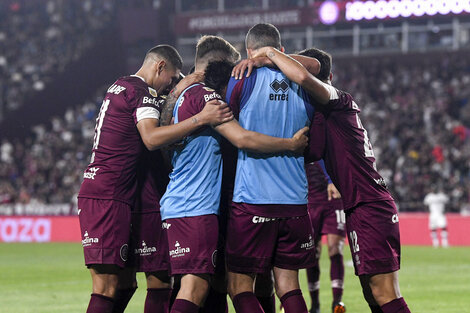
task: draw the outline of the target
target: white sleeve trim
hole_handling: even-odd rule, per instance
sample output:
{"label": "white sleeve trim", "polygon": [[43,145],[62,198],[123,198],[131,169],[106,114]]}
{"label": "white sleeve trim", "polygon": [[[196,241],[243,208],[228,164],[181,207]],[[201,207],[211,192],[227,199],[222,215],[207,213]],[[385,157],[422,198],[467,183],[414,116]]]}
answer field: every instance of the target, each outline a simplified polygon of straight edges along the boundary
{"label": "white sleeve trim", "polygon": [[339,96],[337,90],[332,86],[328,84],[325,84],[327,89],[330,91],[330,101],[333,100],[339,99]]}
{"label": "white sleeve trim", "polygon": [[141,107],[136,109],[136,119],[138,123],[140,120],[149,118],[158,119],[160,118],[160,113],[156,108],[150,107]]}

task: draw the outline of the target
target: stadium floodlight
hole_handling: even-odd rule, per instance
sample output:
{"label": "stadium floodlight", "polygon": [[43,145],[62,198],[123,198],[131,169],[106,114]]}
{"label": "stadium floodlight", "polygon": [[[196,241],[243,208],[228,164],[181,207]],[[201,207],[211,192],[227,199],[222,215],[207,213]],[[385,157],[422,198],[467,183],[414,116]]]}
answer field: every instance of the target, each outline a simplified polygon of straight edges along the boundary
{"label": "stadium floodlight", "polygon": [[350,21],[354,20],[359,21],[364,19],[368,20],[375,19],[395,18],[402,17],[406,18],[413,15],[419,17],[424,15],[433,16],[437,14],[443,15],[454,14],[459,14],[465,11],[466,12],[470,13],[470,0],[435,0],[431,1],[427,0],[387,0],[372,1],[374,0],[360,1],[348,1],[345,6],[346,10],[345,15],[346,20]]}
{"label": "stadium floodlight", "polygon": [[340,10],[336,2],[331,1],[327,1],[323,3],[322,4],[319,9],[319,15],[320,19],[323,24],[330,25],[335,23],[339,20]]}

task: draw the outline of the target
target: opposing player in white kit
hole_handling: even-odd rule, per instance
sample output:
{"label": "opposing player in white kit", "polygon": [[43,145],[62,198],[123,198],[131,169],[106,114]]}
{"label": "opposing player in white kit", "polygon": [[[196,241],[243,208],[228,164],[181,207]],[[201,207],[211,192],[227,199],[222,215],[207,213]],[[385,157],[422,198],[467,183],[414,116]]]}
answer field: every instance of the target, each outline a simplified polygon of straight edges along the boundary
{"label": "opposing player in white kit", "polygon": [[448,203],[449,199],[443,192],[436,187],[433,187],[433,190],[425,196],[424,200],[424,204],[429,207],[430,214],[429,219],[429,228],[431,236],[433,247],[439,247],[439,241],[438,230],[440,230],[440,240],[442,247],[448,247],[448,243],[447,222],[445,214],[445,205]]}

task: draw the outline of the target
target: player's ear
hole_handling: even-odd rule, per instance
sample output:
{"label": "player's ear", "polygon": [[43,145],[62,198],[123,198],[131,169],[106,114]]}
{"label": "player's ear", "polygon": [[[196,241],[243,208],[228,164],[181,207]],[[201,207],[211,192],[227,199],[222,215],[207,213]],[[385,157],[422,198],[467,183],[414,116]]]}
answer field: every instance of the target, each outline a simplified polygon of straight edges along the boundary
{"label": "player's ear", "polygon": [[280,51],[284,53],[285,51],[285,50],[284,46],[281,46]]}
{"label": "player's ear", "polygon": [[333,74],[331,71],[329,75],[329,80],[332,81],[333,79]]}
{"label": "player's ear", "polygon": [[160,60],[157,64],[156,62],[157,69],[156,67],[156,72],[160,75],[163,71],[166,65],[166,64],[165,60]]}

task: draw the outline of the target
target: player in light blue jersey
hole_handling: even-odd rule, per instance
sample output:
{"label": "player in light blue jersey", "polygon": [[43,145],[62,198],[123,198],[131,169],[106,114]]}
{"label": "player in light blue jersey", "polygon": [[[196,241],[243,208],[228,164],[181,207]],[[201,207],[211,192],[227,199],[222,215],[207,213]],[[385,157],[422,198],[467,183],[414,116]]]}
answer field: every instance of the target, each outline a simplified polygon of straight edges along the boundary
{"label": "player in light blue jersey", "polygon": [[[301,292],[298,279],[298,270],[314,265],[314,249],[313,235],[307,209],[307,182],[304,166],[304,157],[291,154],[278,154],[262,155],[249,151],[239,150],[232,207],[228,225],[226,249],[229,276],[228,290],[237,312],[263,312],[253,292],[253,284],[255,276],[273,269],[276,292],[286,312],[308,312]],[[239,79],[232,78],[228,85],[226,99],[242,127],[276,137],[290,137],[298,128],[311,124],[314,117],[314,107],[309,103],[307,94],[300,86],[292,82],[279,70],[267,67],[255,68],[250,76]],[[263,47],[272,47],[282,50],[279,31],[272,24],[258,24],[250,29],[246,37],[247,54],[251,58]]]}
{"label": "player in light blue jersey", "polygon": [[[162,220],[167,229],[171,269],[171,274],[181,276],[181,286],[171,312],[197,312],[203,303],[208,290],[210,275],[214,273],[217,253],[218,225],[217,217],[220,199],[222,172],[222,162],[220,148],[220,135],[224,136],[239,148],[268,153],[280,153],[281,151],[302,152],[307,143],[305,123],[296,130],[303,129],[287,137],[276,138],[243,129],[235,120],[229,122],[202,128],[186,137],[181,144],[176,147],[172,157],[173,169],[166,192],[161,201]],[[175,124],[192,118],[209,103],[221,101],[221,97],[217,92],[201,83],[196,83],[184,89],[177,99],[173,112]],[[222,38],[214,36],[203,36],[197,46],[195,72],[203,72],[209,61],[222,60],[236,61],[240,56],[235,48]]]}

